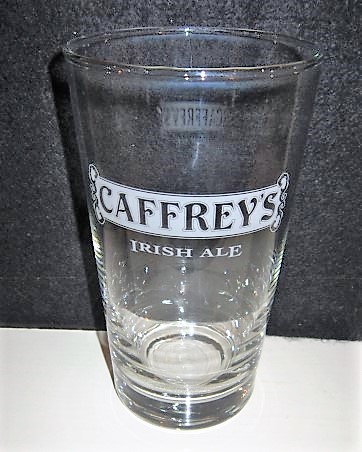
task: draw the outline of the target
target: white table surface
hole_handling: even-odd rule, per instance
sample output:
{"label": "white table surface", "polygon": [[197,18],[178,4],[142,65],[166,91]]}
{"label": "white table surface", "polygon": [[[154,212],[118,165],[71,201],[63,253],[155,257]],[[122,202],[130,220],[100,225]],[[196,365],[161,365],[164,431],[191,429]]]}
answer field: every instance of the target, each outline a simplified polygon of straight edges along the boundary
{"label": "white table surface", "polygon": [[170,430],[150,424],[136,416],[121,404],[114,391],[111,376],[100,344],[104,339],[102,333],[85,331],[19,329],[0,329],[0,452],[23,451],[70,452],[74,451],[175,452],[287,451],[344,452],[362,451],[361,429],[361,361],[362,343],[266,337],[254,393],[242,411],[233,418],[219,425],[201,430],[185,431]]}

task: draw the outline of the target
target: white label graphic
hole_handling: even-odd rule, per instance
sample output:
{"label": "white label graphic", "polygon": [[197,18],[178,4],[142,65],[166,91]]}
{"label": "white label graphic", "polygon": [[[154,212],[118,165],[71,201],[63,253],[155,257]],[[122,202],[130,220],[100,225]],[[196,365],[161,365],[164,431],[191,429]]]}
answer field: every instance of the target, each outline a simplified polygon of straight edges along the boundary
{"label": "white label graphic", "polygon": [[280,226],[287,195],[286,191],[289,184],[289,177],[288,173],[282,173],[274,185],[246,192],[208,195],[190,195],[155,192],[143,190],[119,184],[101,177],[95,165],[91,164],[89,168],[89,178],[94,210],[97,220],[102,224],[107,221],[127,229],[152,235],[193,239],[227,237],[242,235],[269,228],[273,233]]}

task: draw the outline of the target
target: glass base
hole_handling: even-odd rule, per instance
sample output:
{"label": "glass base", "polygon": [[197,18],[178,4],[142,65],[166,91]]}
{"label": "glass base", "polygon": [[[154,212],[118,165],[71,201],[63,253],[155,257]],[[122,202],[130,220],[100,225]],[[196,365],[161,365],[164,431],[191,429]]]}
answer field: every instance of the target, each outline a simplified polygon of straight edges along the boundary
{"label": "glass base", "polygon": [[126,321],[116,321],[108,317],[107,326],[116,392],[126,406],[140,416],[156,424],[172,428],[197,428],[209,426],[222,422],[240,411],[251,395],[265,332],[266,311],[262,312],[251,331],[243,327],[246,319],[209,323],[194,323],[182,321],[164,322],[150,320],[127,312]]}
{"label": "glass base", "polygon": [[157,395],[141,388],[135,387],[121,378],[115,375],[115,388],[118,395],[122,402],[133,412],[144,419],[160,426],[177,429],[191,429],[202,428],[218,424],[228,419],[236,414],[242,409],[249,399],[252,394],[255,376],[255,372],[252,372],[242,384],[237,387],[212,396],[172,396],[168,394]]}

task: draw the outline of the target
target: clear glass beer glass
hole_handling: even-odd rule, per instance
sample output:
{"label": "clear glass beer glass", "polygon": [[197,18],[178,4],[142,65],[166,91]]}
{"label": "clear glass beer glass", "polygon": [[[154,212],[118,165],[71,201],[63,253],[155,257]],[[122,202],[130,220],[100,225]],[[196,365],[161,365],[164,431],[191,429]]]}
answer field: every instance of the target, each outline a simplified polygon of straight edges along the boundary
{"label": "clear glass beer glass", "polygon": [[71,93],[84,176],[86,182],[91,231],[106,319],[116,390],[121,400],[137,414],[161,425],[179,428],[203,427],[221,422],[239,411],[251,396],[269,313],[278,279],[288,226],[288,220],[319,73],[320,54],[312,44],[292,38],[254,30],[192,27],[130,29],[75,39],[66,45],[64,52],[69,64]]}

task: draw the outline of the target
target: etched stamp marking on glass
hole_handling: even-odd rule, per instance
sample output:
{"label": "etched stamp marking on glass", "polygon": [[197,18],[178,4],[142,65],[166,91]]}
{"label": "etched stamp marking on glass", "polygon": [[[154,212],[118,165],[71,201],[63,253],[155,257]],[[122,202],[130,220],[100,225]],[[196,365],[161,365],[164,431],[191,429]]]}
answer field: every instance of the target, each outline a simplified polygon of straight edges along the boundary
{"label": "etched stamp marking on glass", "polygon": [[189,132],[196,131],[215,131],[222,130],[224,127],[227,115],[227,108],[222,105],[214,103],[196,102],[188,101],[190,102],[165,102],[161,104],[158,110],[161,115],[162,121],[162,129],[169,131],[185,131]]}

